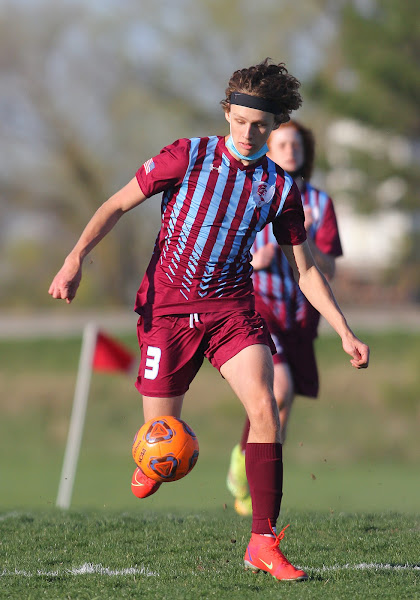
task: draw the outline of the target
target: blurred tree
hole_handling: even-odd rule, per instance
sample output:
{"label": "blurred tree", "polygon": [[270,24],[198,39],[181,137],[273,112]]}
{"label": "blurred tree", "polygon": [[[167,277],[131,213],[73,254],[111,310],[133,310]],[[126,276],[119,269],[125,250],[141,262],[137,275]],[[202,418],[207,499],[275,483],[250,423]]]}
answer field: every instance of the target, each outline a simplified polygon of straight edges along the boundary
{"label": "blurred tree", "polygon": [[[398,200],[399,205],[411,210],[416,208],[420,180],[418,168],[419,158],[420,114],[418,108],[420,101],[420,39],[417,25],[420,21],[420,4],[411,0],[396,3],[391,0],[354,1],[344,1],[340,32],[334,43],[335,49],[329,55],[322,69],[307,84],[305,89],[315,103],[331,116],[349,117],[366,127],[359,137],[360,143],[352,144],[351,164],[367,172],[376,187],[392,172],[394,176],[400,177],[408,184]],[[359,196],[359,210],[373,210],[378,197],[373,188]],[[378,136],[377,130],[383,132],[383,136]]]}
{"label": "blurred tree", "polygon": [[[323,147],[325,170],[335,172],[335,198],[350,194],[359,212],[377,214],[385,210],[401,210],[410,215],[411,231],[398,263],[389,265],[384,278],[396,288],[400,287],[405,298],[420,299],[420,263],[419,244],[420,238],[418,192],[420,185],[420,143],[420,71],[420,37],[418,33],[420,18],[420,4],[412,0],[397,2],[390,0],[345,0],[342,4],[341,26],[330,53],[322,68],[305,86],[305,91],[322,112],[326,135],[318,137]],[[330,126],[331,117],[337,122]]]}
{"label": "blurred tree", "polygon": [[314,100],[324,103],[334,113],[349,116],[380,129],[404,135],[410,134],[414,138],[420,137],[420,114],[418,109],[420,102],[420,38],[418,30],[420,19],[420,4],[413,0],[398,2],[391,0],[374,0],[367,2],[346,2],[343,9],[340,33],[336,43],[336,51],[330,54],[327,62],[308,88]]}
{"label": "blurred tree", "polygon": [[[287,0],[244,0],[227,3],[220,0],[176,0],[143,0],[140,11],[137,0],[53,3],[43,0],[4,0],[0,5],[0,152],[0,252],[0,306],[37,305],[52,306],[46,290],[53,275],[90,216],[103,200],[135,174],[136,169],[161,147],[179,137],[223,133],[228,130],[219,105],[227,79],[234,69],[270,56],[277,61],[285,61],[290,71],[309,84],[304,87],[304,119],[314,123],[325,168],[341,181],[339,156],[345,156],[344,166],[358,173],[359,187],[350,190],[361,211],[376,210],[380,194],[401,206],[412,207],[419,182],[418,170],[401,158],[401,147],[406,147],[407,123],[416,131],[414,108],[418,99],[418,88],[414,89],[413,57],[419,51],[414,29],[418,7],[409,1],[397,9],[390,1],[308,0],[303,4]],[[77,305],[131,304],[141,275],[147,264],[159,224],[159,199],[152,199],[120,223],[92,254],[84,269],[90,272],[79,292]],[[368,139],[375,138],[369,127],[380,127],[382,136],[376,144],[386,159],[366,155],[364,146],[348,150],[328,144],[330,111],[334,114],[362,119]],[[389,128],[397,91],[399,101],[406,89],[403,120]],[[394,152],[383,149],[391,133]],[[377,96],[377,103],[367,98],[366,89]],[[379,122],[383,98],[386,118]],[[393,51],[395,43],[404,60]],[[337,42],[343,12],[343,29]],[[27,287],[37,291],[28,296]]]}
{"label": "blurred tree", "polygon": [[[278,61],[285,60],[291,70],[298,64],[308,66],[301,53],[296,26],[313,45],[323,47],[320,38],[330,20],[323,18],[324,27],[316,27],[322,7],[332,3],[308,0],[304,10],[289,0],[280,4],[272,0],[261,0],[257,7],[252,1],[225,3],[218,0],[179,0],[143,1],[140,9],[136,0],[97,2],[48,3],[42,0],[23,2],[4,0],[0,6],[0,93],[0,145],[4,159],[0,165],[1,220],[0,225],[0,271],[3,275],[0,300],[0,306],[42,304],[52,306],[46,291],[51,278],[93,212],[106,197],[132,177],[139,166],[164,145],[179,137],[226,132],[226,126],[220,106],[227,77],[238,66],[271,56]],[[157,201],[152,200],[121,222],[85,263],[85,270],[90,270],[77,297],[78,304],[132,304],[135,290],[147,263],[159,224]],[[28,262],[31,255],[38,258],[36,268]],[[38,290],[29,297],[25,292],[28,287]]]}
{"label": "blurred tree", "polygon": [[[0,26],[0,39],[3,70],[0,85],[4,92],[0,106],[2,142],[5,157],[0,174],[0,183],[3,200],[3,272],[8,275],[3,279],[0,304],[18,306],[50,300],[46,293],[48,282],[93,212],[117,187],[128,180],[149,154],[160,150],[154,138],[163,124],[157,117],[160,109],[166,120],[165,131],[170,140],[178,136],[170,130],[180,128],[187,119],[206,124],[208,117],[202,109],[181,101],[174,89],[165,87],[159,76],[138,72],[138,67],[116,52],[117,38],[108,34],[114,23],[108,19],[89,27],[82,7],[66,6],[56,10],[47,10],[35,25],[30,16],[10,6]],[[82,286],[78,299],[81,303],[122,304],[133,301],[133,292],[147,263],[159,224],[159,210],[154,206],[142,211],[140,217],[124,220],[92,254],[92,260],[85,265],[91,272],[91,284]],[[27,227],[13,240],[13,227],[7,231],[7,224],[14,222],[19,211],[26,214]],[[42,263],[34,270],[28,261],[31,246]],[[39,240],[35,241],[35,230],[40,224],[35,214],[51,226],[39,228]],[[41,285],[41,289],[29,299],[24,288]],[[176,113],[176,119],[165,118],[169,108]],[[12,270],[6,266],[13,262]]]}

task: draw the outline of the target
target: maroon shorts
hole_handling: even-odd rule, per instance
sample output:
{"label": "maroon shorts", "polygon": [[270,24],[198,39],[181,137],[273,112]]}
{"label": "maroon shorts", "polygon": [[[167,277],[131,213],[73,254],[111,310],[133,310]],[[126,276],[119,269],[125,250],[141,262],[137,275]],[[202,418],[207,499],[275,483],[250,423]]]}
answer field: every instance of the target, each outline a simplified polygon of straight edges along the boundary
{"label": "maroon shorts", "polygon": [[246,347],[257,344],[267,345],[274,354],[275,349],[265,322],[257,312],[248,310],[211,313],[159,316],[149,319],[141,316],[138,321],[137,329],[141,358],[138,375],[135,385],[142,395],[154,397],[172,397],[185,394],[206,357],[215,368],[220,369],[222,365]]}
{"label": "maroon shorts", "polygon": [[314,338],[306,332],[300,329],[285,331],[280,327],[277,319],[261,302],[257,302],[257,308],[260,313],[266,322],[273,341],[276,347],[276,353],[273,357],[274,364],[287,364],[290,369],[293,381],[295,393],[301,395],[313,398],[318,397],[319,387],[319,378],[314,346]]}

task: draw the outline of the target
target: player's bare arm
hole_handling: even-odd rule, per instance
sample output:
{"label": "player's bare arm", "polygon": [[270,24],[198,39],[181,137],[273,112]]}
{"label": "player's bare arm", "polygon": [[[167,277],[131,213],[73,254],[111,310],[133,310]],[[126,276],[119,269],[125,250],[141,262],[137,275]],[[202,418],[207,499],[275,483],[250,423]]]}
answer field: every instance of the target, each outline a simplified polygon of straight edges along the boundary
{"label": "player's bare arm", "polygon": [[49,294],[56,299],[64,299],[68,304],[74,299],[81,280],[83,260],[96,245],[111,231],[122,215],[140,204],[146,199],[135,177],[130,182],[100,206],[86,226],[75,246],[66,258],[62,267],[53,279],[49,289]]}
{"label": "player's bare arm", "polygon": [[281,246],[293,270],[295,278],[303,293],[311,303],[330,324],[341,338],[344,351],[352,357],[351,364],[356,368],[367,368],[369,361],[369,347],[356,337],[349,327],[328,283],[316,264],[313,257],[307,241],[302,244],[294,246]]}
{"label": "player's bare arm", "polygon": [[336,259],[334,255],[322,252],[316,245],[312,238],[308,235],[307,241],[316,263],[321,271],[328,281],[331,281],[334,277],[335,273]]}
{"label": "player's bare arm", "polygon": [[[320,250],[312,237],[308,234],[307,240],[311,251],[316,263],[329,282],[334,278],[335,272],[335,263],[336,259],[334,255],[326,253]],[[309,231],[311,226],[314,222],[312,210],[309,206],[304,206],[305,221],[304,225],[307,232]]]}

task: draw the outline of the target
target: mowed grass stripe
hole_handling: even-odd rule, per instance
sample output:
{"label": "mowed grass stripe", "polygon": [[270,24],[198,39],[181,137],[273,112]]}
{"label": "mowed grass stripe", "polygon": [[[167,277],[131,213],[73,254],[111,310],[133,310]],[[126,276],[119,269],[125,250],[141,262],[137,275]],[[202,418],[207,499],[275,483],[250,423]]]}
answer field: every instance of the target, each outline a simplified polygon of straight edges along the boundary
{"label": "mowed grass stripe", "polygon": [[[325,336],[317,341],[321,380],[321,393],[318,401],[298,397],[295,402],[284,452],[285,478],[283,504],[285,508],[344,511],[391,510],[409,512],[418,511],[418,466],[420,458],[420,439],[418,435],[418,391],[420,387],[420,338],[418,334],[378,332],[361,337],[372,345],[372,361],[369,369],[362,372],[351,368],[336,336]],[[5,510],[45,508],[55,504],[67,437],[80,351],[80,339],[0,341],[1,366],[0,371],[0,435],[1,507]],[[132,376],[93,373],[86,421],[72,501],[73,508],[137,509],[137,501],[129,490],[134,464],[131,455],[131,444],[134,434],[143,422],[140,396],[134,387]],[[233,503],[225,484],[230,452],[240,437],[244,420],[244,410],[218,372],[205,362],[185,399],[183,417],[196,432],[200,445],[199,463],[185,480],[173,483],[153,497],[152,507],[166,512],[167,507],[190,510],[209,509]]]}

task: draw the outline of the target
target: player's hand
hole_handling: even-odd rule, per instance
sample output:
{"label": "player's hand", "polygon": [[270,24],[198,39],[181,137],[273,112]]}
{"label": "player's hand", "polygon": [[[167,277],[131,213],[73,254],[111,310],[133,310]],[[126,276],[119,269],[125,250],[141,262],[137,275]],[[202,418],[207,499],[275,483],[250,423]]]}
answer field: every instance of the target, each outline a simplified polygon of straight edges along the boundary
{"label": "player's hand", "polygon": [[349,339],[347,338],[343,339],[343,348],[345,352],[349,354],[352,358],[350,362],[354,368],[360,369],[367,368],[369,364],[369,356],[370,352],[369,347],[360,340],[354,336]]}
{"label": "player's hand", "polygon": [[308,231],[313,223],[314,222],[312,210],[310,206],[305,206],[304,209],[304,214],[305,218],[304,223],[305,230]]}
{"label": "player's hand", "polygon": [[255,270],[260,270],[268,268],[273,260],[276,252],[276,244],[272,243],[268,243],[257,250],[253,255],[251,263]]}
{"label": "player's hand", "polygon": [[55,299],[64,299],[69,305],[75,296],[81,280],[82,272],[82,266],[80,262],[67,258],[59,272],[55,276],[50,286],[48,293]]}

